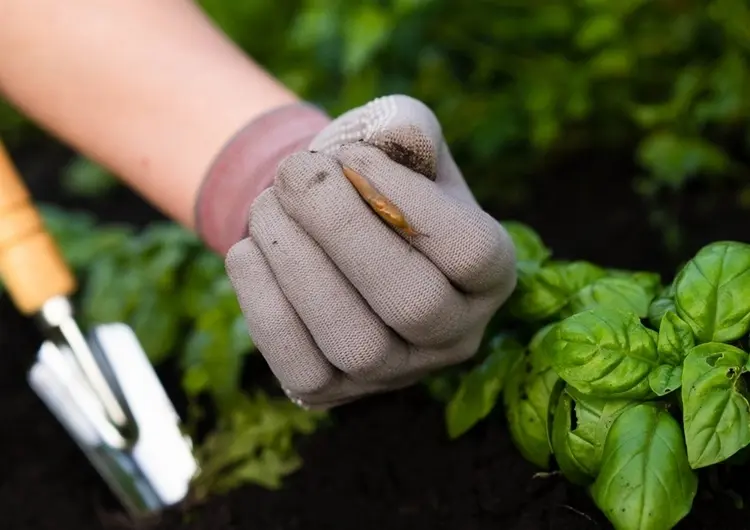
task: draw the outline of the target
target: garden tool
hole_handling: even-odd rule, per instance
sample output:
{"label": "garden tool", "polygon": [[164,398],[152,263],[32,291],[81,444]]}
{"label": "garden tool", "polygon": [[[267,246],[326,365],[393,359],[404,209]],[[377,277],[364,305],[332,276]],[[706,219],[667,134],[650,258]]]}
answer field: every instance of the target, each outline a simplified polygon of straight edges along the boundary
{"label": "garden tool", "polygon": [[136,518],[153,514],[184,499],[188,492],[190,483],[198,468],[190,438],[181,431],[179,418],[138,340],[131,328],[122,322],[95,326],[86,337],[75,320],[70,297],[76,290],[76,282],[38,212],[30,202],[30,195],[0,142],[0,277],[18,310],[26,316],[34,317],[46,337],[28,374],[29,384],[78,445],[129,513]]}

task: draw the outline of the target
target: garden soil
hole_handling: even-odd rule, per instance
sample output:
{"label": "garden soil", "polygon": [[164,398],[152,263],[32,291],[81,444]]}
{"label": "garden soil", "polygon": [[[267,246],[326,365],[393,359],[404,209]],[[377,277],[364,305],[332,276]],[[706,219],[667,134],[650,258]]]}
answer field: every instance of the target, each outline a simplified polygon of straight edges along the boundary
{"label": "garden soil", "polygon": [[[438,530],[583,530],[612,528],[582,492],[555,474],[541,474],[515,451],[500,409],[462,438],[451,443],[445,435],[441,406],[417,387],[344,406],[333,412],[333,424],[299,443],[305,466],[286,480],[284,489],[275,492],[248,486],[188,512],[176,509],[143,527],[168,530]],[[544,180],[528,179],[534,191],[527,206],[492,212],[499,218],[515,218],[530,223],[560,257],[588,259],[603,265],[658,270],[666,275],[702,245],[716,239],[746,239],[749,213],[736,206],[736,188],[705,190],[696,185],[681,201],[666,200],[691,235],[680,255],[669,255],[649,226],[647,210],[633,192],[629,178],[635,171],[628,158],[586,156],[559,166]],[[0,350],[4,359],[0,379],[0,528],[9,530],[110,529],[136,528],[120,514],[118,507],[92,468],[26,384],[25,372],[42,338],[31,323],[19,315],[5,297],[0,300]],[[13,153],[37,199],[96,212],[103,221],[130,221],[141,225],[160,216],[134,196],[124,190],[94,204],[61,197],[55,178],[70,154],[55,143],[45,140]],[[705,476],[692,514],[677,527],[683,530],[711,529],[736,530],[750,529],[748,510],[737,507],[743,497],[750,500],[750,481],[742,480],[747,471],[736,467],[733,476],[718,477],[726,492],[710,486]],[[164,384],[181,407],[176,377],[163,369]]]}

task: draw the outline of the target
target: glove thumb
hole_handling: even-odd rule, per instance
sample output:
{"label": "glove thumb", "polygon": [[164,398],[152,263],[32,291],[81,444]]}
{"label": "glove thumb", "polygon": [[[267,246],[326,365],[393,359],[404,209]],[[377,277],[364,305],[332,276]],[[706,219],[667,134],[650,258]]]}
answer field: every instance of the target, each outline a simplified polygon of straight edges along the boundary
{"label": "glove thumb", "polygon": [[378,148],[394,161],[434,181],[437,177],[438,165],[444,144],[441,127],[434,113],[421,101],[405,95],[390,95],[375,99],[363,106],[351,110],[341,115],[316,136],[309,148],[314,151],[329,153],[344,145],[363,141]]}

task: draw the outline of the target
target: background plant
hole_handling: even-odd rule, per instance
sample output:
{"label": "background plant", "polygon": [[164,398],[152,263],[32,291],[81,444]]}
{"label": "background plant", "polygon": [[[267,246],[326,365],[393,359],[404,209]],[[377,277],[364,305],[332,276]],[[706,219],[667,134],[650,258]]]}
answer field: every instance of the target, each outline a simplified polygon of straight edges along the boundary
{"label": "background plant", "polygon": [[555,261],[536,233],[521,223],[506,223],[519,253],[519,285],[501,315],[500,326],[505,331],[495,337],[486,356],[464,375],[446,406],[446,424],[450,438],[460,437],[501,403],[513,440],[524,457],[545,470],[556,466],[569,480],[588,488],[592,498],[618,530],[670,530],[690,511],[698,486],[697,470],[728,462],[750,444],[750,406],[745,376],[750,366],[747,350],[750,325],[750,244],[720,241],[706,246],[682,267],[667,287],[656,274],[605,269],[585,261]]}
{"label": "background plant", "polygon": [[[317,103],[334,115],[385,93],[405,92],[423,100],[436,111],[448,140],[475,193],[484,204],[502,205],[527,201],[527,175],[542,171],[561,156],[585,149],[612,149],[629,152],[642,171],[632,183],[652,206],[652,221],[662,229],[667,243],[677,250],[681,241],[678,223],[664,201],[697,177],[719,186],[723,180],[747,180],[750,104],[745,96],[750,86],[750,9],[743,0],[662,0],[650,3],[644,0],[568,0],[561,2],[502,0],[482,0],[459,5],[447,0],[371,0],[350,3],[343,0],[199,0],[200,4],[229,36],[302,96]],[[24,121],[0,105],[0,135],[17,129]],[[738,199],[748,202],[746,193]]]}

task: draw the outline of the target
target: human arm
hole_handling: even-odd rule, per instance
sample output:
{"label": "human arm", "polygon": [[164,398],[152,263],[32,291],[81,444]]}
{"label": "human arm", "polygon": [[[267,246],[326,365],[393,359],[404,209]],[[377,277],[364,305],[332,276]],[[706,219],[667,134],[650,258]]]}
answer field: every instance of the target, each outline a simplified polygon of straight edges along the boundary
{"label": "human arm", "polygon": [[0,0],[0,92],[23,112],[75,149],[102,164],[171,218],[189,228],[194,228],[194,206],[203,178],[222,147],[242,126],[272,109],[297,102],[299,98],[252,61],[212,24],[196,4],[189,0],[76,0],[70,3],[53,0]]}

